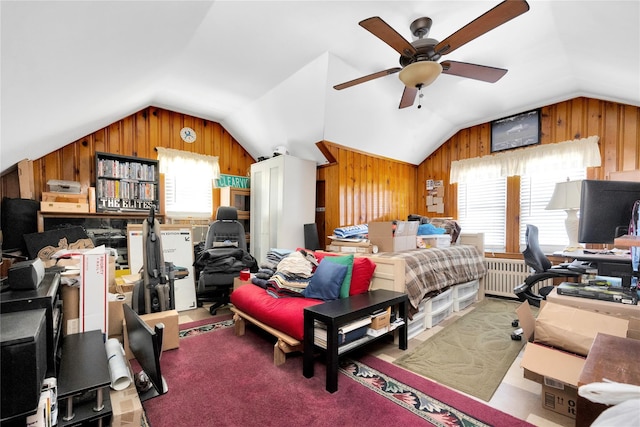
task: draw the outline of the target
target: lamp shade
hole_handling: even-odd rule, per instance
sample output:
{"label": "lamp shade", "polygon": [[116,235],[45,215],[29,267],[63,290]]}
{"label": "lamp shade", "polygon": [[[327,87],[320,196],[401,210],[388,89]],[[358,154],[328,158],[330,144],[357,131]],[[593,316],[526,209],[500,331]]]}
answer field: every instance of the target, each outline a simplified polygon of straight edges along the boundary
{"label": "lamp shade", "polygon": [[407,87],[413,87],[426,86],[432,83],[442,72],[442,67],[439,63],[431,61],[420,61],[409,64],[400,71],[399,78]]}
{"label": "lamp shade", "polygon": [[574,181],[567,181],[556,183],[553,194],[548,204],[545,209],[548,210],[558,210],[579,209],[580,207],[581,190],[582,180],[578,180]]}

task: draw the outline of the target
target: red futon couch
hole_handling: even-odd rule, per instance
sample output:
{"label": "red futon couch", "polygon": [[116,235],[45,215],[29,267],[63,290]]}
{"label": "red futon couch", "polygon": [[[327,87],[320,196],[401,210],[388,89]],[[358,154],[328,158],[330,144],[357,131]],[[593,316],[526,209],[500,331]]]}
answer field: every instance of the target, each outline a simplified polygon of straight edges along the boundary
{"label": "red futon couch", "polygon": [[[288,296],[275,297],[264,288],[253,284],[246,284],[234,290],[231,295],[232,310],[234,313],[235,333],[238,337],[244,335],[246,320],[266,331],[278,339],[274,347],[274,365],[280,365],[286,361],[286,353],[303,350],[304,318],[304,308],[323,303],[327,300],[347,297],[368,291],[376,265],[367,257],[340,256],[316,251],[315,256],[319,263],[305,292],[312,297]],[[346,269],[334,266],[346,266]]]}

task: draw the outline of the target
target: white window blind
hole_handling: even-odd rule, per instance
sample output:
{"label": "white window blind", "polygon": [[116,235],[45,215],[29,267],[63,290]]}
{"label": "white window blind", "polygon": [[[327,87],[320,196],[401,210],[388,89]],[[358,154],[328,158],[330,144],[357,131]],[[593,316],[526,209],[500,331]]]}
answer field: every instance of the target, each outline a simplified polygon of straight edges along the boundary
{"label": "white window blind", "polygon": [[586,178],[586,171],[583,167],[575,169],[565,169],[552,173],[548,172],[522,176],[520,190],[520,250],[524,250],[526,246],[525,236],[526,224],[531,224],[538,227],[539,241],[542,251],[549,253],[565,248],[569,243],[565,226],[566,212],[562,210],[549,210],[545,209],[550,200],[557,182],[569,180],[580,180]]}
{"label": "white window blind", "polygon": [[160,171],[165,174],[165,211],[167,216],[173,218],[192,218],[209,219],[212,214],[212,188],[215,179],[219,178],[219,166],[217,157],[202,155],[178,150],[168,149],[158,147]]}
{"label": "white window blind", "polygon": [[504,252],[506,248],[506,178],[496,178],[458,184],[458,220],[463,232],[473,233],[480,232],[484,233],[486,251]]}

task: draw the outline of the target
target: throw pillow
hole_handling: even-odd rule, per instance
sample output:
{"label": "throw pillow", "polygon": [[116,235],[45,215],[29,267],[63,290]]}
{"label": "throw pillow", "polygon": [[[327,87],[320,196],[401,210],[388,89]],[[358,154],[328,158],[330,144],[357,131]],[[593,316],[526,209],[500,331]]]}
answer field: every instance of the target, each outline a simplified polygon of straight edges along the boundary
{"label": "throw pillow", "polygon": [[348,266],[335,263],[327,262],[320,262],[307,287],[302,291],[302,295],[308,298],[320,299],[325,301],[338,299],[340,296],[340,289],[347,273]]}
{"label": "throw pillow", "polygon": [[355,295],[367,292],[369,288],[372,277],[376,268],[376,264],[368,258],[364,257],[359,257],[354,259],[349,295]]}
{"label": "throw pillow", "polygon": [[353,254],[345,256],[328,256],[323,258],[324,262],[329,262],[347,266],[347,272],[344,278],[340,291],[340,298],[346,298],[349,296],[354,260]]}
{"label": "throw pillow", "polygon": [[[354,257],[353,264],[351,281],[349,289],[349,295],[354,295],[366,292],[369,290],[371,280],[376,268],[376,264],[367,257]],[[337,253],[316,252],[315,257],[320,261],[334,257],[339,256]]]}

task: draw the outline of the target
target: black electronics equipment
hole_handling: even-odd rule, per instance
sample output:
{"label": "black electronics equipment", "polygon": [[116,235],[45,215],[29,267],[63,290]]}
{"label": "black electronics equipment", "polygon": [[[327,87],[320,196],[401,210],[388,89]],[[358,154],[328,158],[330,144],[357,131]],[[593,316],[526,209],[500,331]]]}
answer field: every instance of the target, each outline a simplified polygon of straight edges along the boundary
{"label": "black electronics equipment", "polygon": [[42,384],[47,370],[47,333],[45,323],[45,309],[34,309],[0,314],[0,363],[1,367],[0,372],[1,381],[0,386],[0,424],[4,426],[7,421],[31,414],[36,411],[40,397]]}
{"label": "black electronics equipment", "polygon": [[616,229],[622,227],[629,227],[632,215],[632,209],[636,200],[640,200],[640,182],[624,181],[592,180],[583,180],[581,190],[580,214],[579,223],[579,243],[595,243],[612,244],[617,236]]}
{"label": "black electronics equipment", "polygon": [[156,325],[153,330],[129,305],[125,304],[123,306],[126,327],[127,339],[130,349],[145,375],[151,382],[153,386],[149,389],[144,391],[138,390],[140,399],[144,401],[150,398],[156,397],[168,391],[167,383],[161,373],[160,361],[162,350],[163,330],[165,326],[161,323]]}
{"label": "black electronics equipment", "polygon": [[10,289],[15,290],[34,290],[38,288],[44,276],[44,264],[39,258],[32,260],[22,261],[14,264],[9,268],[8,275],[8,284]]}

